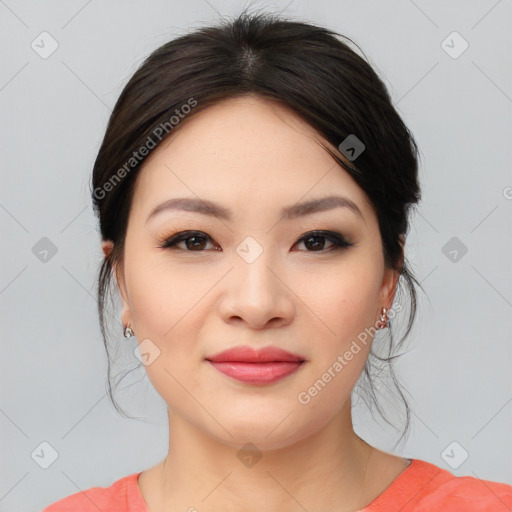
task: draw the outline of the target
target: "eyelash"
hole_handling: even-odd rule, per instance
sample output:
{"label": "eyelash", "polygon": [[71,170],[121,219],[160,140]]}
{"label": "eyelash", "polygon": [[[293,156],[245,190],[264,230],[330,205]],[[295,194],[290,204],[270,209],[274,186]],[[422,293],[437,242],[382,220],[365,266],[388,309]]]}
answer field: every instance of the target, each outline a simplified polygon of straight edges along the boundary
{"label": "eyelash", "polygon": [[[314,253],[316,252],[323,253],[342,250],[354,245],[356,244],[348,242],[341,234],[335,232],[322,230],[315,230],[306,233],[296,240],[293,246],[310,238],[325,238],[335,245],[327,250],[323,249],[318,251],[303,251]],[[181,249],[174,247],[179,243],[187,240],[191,238],[198,238],[213,242],[212,238],[208,235],[200,231],[182,231],[184,232],[179,232],[169,237],[164,238],[159,244],[159,248],[164,249],[182,250],[186,252],[205,252],[205,250],[200,250],[196,251],[185,249]]]}

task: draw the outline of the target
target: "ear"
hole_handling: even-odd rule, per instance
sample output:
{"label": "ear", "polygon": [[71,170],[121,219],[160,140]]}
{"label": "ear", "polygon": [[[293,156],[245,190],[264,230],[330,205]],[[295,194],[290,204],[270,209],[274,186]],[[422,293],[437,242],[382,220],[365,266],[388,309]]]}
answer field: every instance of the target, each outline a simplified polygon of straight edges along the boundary
{"label": "ear", "polygon": [[[126,288],[122,264],[118,266],[114,261],[112,264],[113,276],[114,274],[116,282],[122,301],[122,308],[121,319],[123,326],[129,324],[134,330],[134,325],[130,309],[127,300]],[[114,243],[110,240],[102,240],[102,248],[105,258],[109,257],[114,247]]]}
{"label": "ear", "polygon": [[395,270],[391,268],[385,268],[381,288],[379,311],[381,307],[385,307],[388,310],[392,307],[398,281],[404,261],[404,252],[405,238],[403,234],[398,236],[401,249],[401,254],[398,266],[399,270]]}
{"label": "ear", "polygon": [[102,249],[105,257],[108,257],[112,251],[114,246],[113,242],[110,240],[102,240]]}

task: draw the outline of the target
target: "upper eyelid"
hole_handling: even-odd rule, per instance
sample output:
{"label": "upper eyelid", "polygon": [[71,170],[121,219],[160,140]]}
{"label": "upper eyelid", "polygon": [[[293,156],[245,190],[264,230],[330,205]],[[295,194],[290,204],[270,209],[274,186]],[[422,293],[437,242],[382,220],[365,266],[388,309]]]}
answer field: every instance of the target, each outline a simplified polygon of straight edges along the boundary
{"label": "upper eyelid", "polygon": [[[305,232],[296,238],[294,244],[301,242],[308,236],[324,237],[332,243],[336,245],[341,245],[337,242],[345,243],[344,245],[350,246],[356,244],[350,242],[350,238],[345,236],[343,233],[327,229],[312,229]],[[160,246],[165,247],[168,242],[173,241],[173,246],[195,236],[204,238],[213,243],[218,244],[213,237],[212,237],[206,232],[198,230],[183,230],[164,237],[161,242]]]}

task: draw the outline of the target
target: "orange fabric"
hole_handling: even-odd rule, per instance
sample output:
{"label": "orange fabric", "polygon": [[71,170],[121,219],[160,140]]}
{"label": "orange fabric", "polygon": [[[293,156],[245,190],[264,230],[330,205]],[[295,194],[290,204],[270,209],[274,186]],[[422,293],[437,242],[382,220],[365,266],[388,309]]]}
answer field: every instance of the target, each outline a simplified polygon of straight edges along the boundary
{"label": "orange fabric", "polygon": [[[420,459],[412,459],[408,467],[375,499],[359,512],[506,512],[512,510],[512,485],[484,480],[470,476],[457,477],[448,471]],[[109,487],[95,487],[69,496],[48,506],[41,512],[150,512],[138,487],[137,480],[140,473],[134,473],[115,482]]]}

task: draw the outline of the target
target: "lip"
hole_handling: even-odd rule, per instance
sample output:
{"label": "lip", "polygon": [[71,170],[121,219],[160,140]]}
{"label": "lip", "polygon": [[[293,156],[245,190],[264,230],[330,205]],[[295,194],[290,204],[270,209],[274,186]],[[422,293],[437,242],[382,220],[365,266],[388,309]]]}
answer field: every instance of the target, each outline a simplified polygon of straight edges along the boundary
{"label": "lip", "polygon": [[206,358],[209,361],[218,363],[231,362],[259,363],[278,362],[304,362],[305,358],[300,355],[291,353],[277,347],[266,347],[259,349],[254,349],[249,346],[237,346]]}
{"label": "lip", "polygon": [[242,382],[261,385],[273,383],[290,375],[299,369],[305,362],[276,362],[258,363],[236,362],[216,362],[208,361],[212,366],[220,372],[230,377]]}
{"label": "lip", "polygon": [[263,385],[272,383],[290,375],[299,369],[305,362],[305,357],[285,351],[276,347],[267,347],[257,350],[247,346],[239,346],[227,350],[205,359],[220,372],[234,379],[247,383]]}

